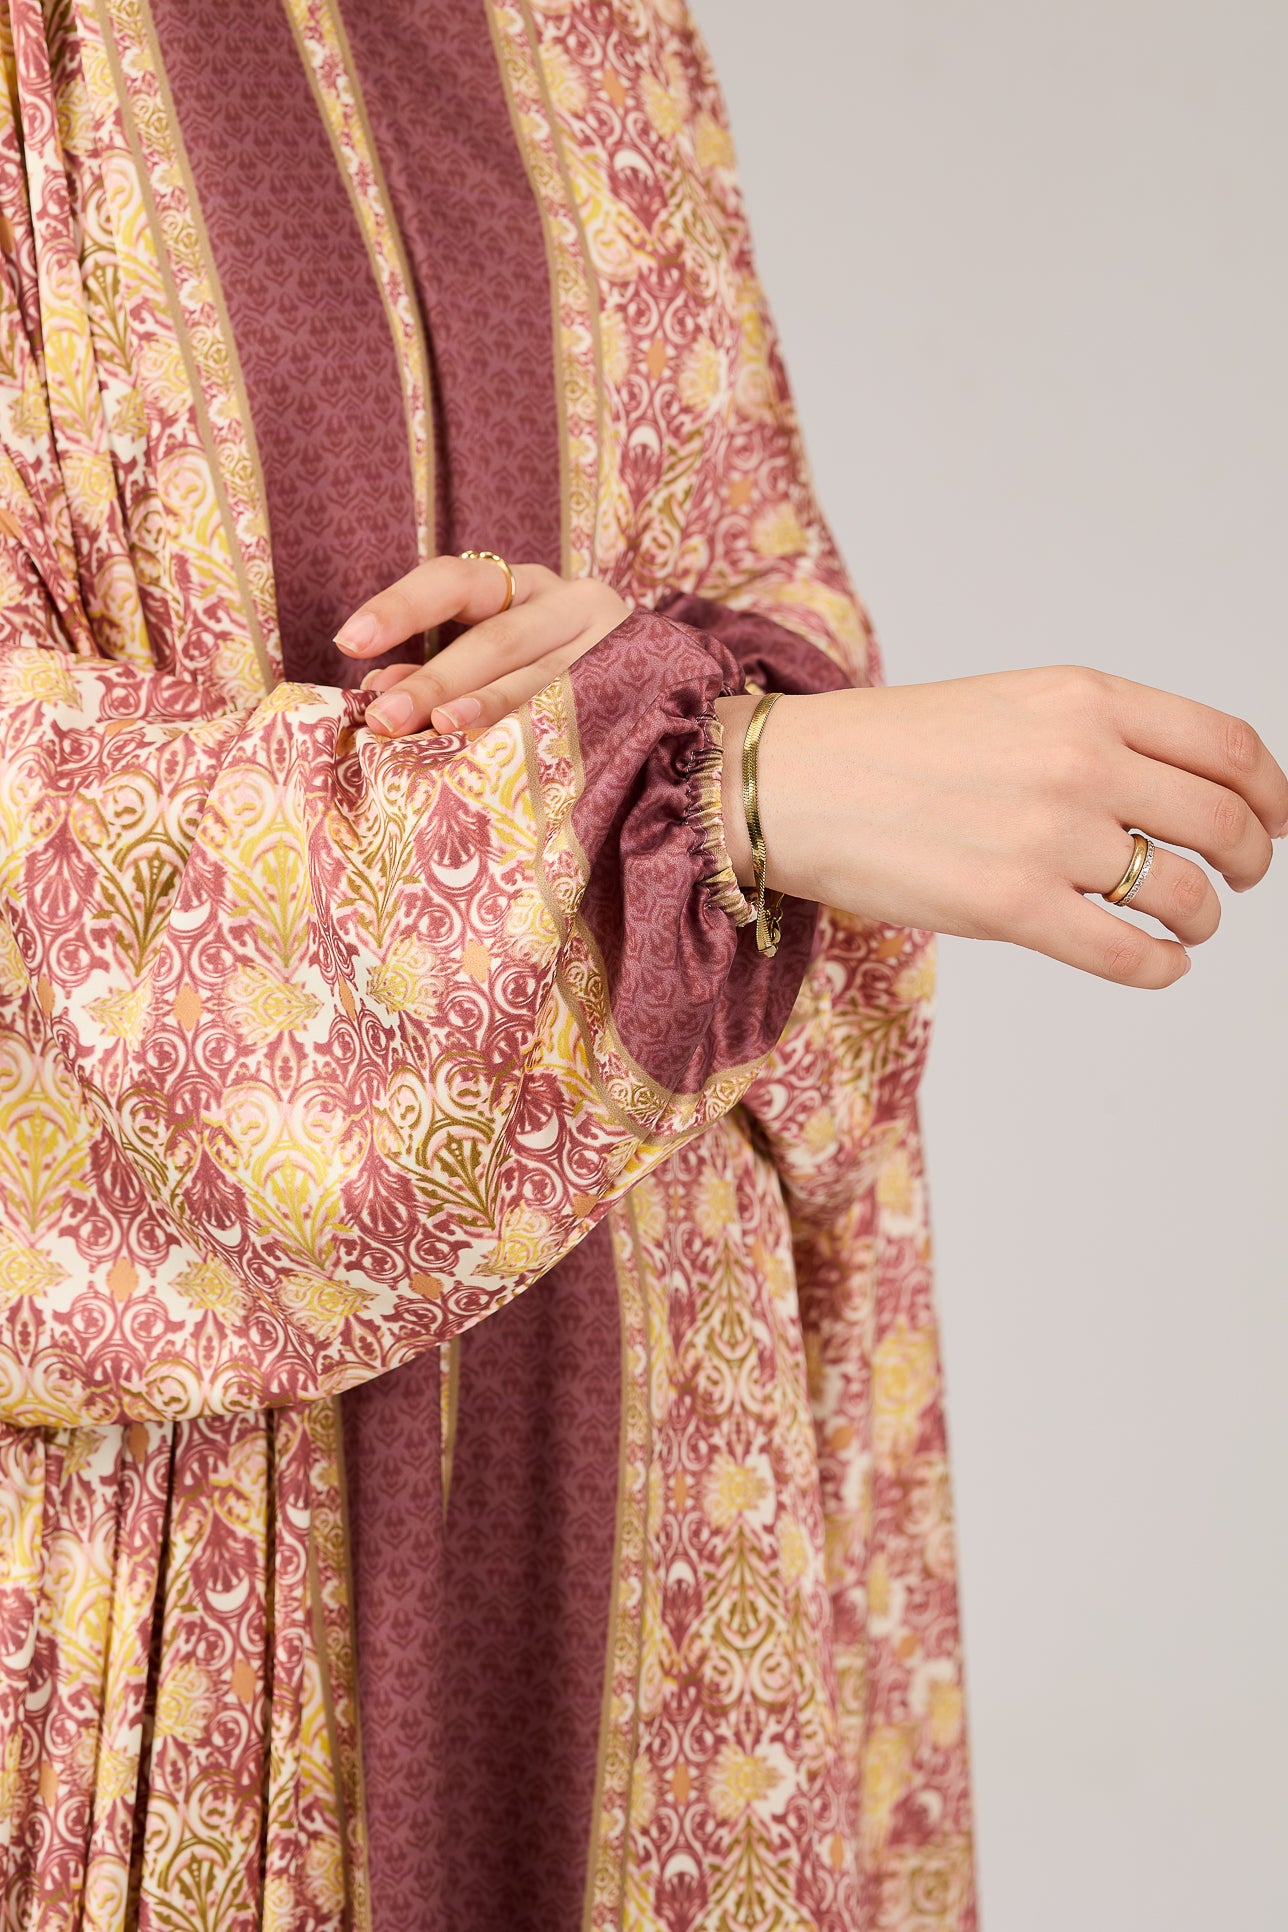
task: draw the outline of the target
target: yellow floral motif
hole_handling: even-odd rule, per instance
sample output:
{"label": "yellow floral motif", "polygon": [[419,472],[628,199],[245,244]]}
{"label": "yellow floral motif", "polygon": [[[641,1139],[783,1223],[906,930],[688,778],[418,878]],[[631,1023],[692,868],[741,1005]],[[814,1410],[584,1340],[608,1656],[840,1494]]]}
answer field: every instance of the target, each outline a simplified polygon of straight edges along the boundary
{"label": "yellow floral motif", "polygon": [[79,1473],[91,1464],[103,1444],[105,1432],[101,1429],[87,1428],[79,1428],[68,1431],[65,1441],[63,1468],[63,1478]]}
{"label": "yellow floral motif", "polygon": [[956,1682],[936,1680],[930,1684],[928,1700],[931,1737],[936,1749],[948,1749],[957,1744],[962,1735],[964,1711],[962,1689]]}
{"label": "yellow floral motif", "polygon": [[225,1010],[230,1020],[248,1043],[259,1045],[306,1027],[320,1010],[321,1002],[296,981],[289,981],[273,970],[256,964],[238,967],[230,977],[225,997]]}
{"label": "yellow floral motif", "polygon": [[810,1153],[818,1157],[828,1152],[837,1144],[838,1134],[836,1118],[831,1109],[824,1107],[813,1112],[804,1125],[802,1132],[804,1143]]}
{"label": "yellow floral motif", "polygon": [[692,409],[709,410],[721,396],[726,380],[725,358],[710,336],[702,333],[684,355],[678,382],[681,399]]}
{"label": "yellow floral motif", "polygon": [[20,703],[29,701],[74,702],[77,694],[68,659],[63,652],[41,648],[14,652],[7,655],[0,669],[0,698],[7,703]]}
{"label": "yellow floral motif", "polygon": [[66,1277],[66,1270],[42,1251],[24,1242],[8,1229],[0,1226],[0,1307],[7,1307],[20,1298],[42,1295]]}
{"label": "yellow floral motif", "polygon": [[695,158],[701,170],[732,169],[735,164],[734,147],[730,132],[705,110],[697,116],[694,129]]}
{"label": "yellow floral motif", "polygon": [[554,44],[543,53],[543,67],[552,102],[560,112],[572,115],[579,114],[585,107],[588,91],[585,77],[561,47]]}
{"label": "yellow floral motif", "polygon": [[135,1753],[111,1744],[104,1744],[98,1750],[96,1776],[96,1800],[107,1806],[127,1796],[137,1784],[138,1762]]}
{"label": "yellow floral motif", "polygon": [[298,1272],[287,1277],[280,1290],[280,1298],[285,1309],[314,1335],[324,1339],[334,1336],[346,1321],[362,1313],[372,1300],[372,1291],[356,1283]]}
{"label": "yellow floral motif", "polygon": [[869,1739],[863,1767],[863,1799],[862,1826],[865,1851],[870,1857],[878,1853],[888,1836],[895,1806],[904,1794],[915,1752],[915,1732],[910,1726],[874,1726]]}
{"label": "yellow floral motif", "polygon": [[279,1873],[269,1877],[264,1884],[262,1923],[263,1932],[291,1932],[298,1922],[298,1917],[295,1887],[289,1876]]}
{"label": "yellow floral motif", "polygon": [[10,1830],[19,1813],[19,1807],[23,1799],[25,1782],[22,1776],[20,1761],[22,1734],[18,1728],[12,1728],[0,1744],[0,1832]]}
{"label": "yellow floral motif", "polygon": [[243,1314],[247,1291],[231,1269],[218,1260],[200,1260],[188,1264],[175,1279],[175,1287],[193,1303],[230,1321],[238,1319]]}
{"label": "yellow floral motif", "polygon": [[413,935],[397,940],[370,976],[367,988],[368,998],[392,1012],[405,1012],[426,1023],[431,1023],[440,1010],[448,982],[448,973],[442,961],[426,943]]}
{"label": "yellow floral motif", "polygon": [[0,997],[16,998],[25,991],[29,982],[29,975],[19,947],[7,920],[0,916]]}
{"label": "yellow floral motif", "polygon": [[337,1839],[317,1838],[309,1845],[305,1857],[305,1883],[310,1899],[332,1920],[340,1922],[344,1907],[344,1872],[341,1848]]}
{"label": "yellow floral motif", "polygon": [[646,113],[656,132],[665,140],[674,140],[684,126],[687,103],[669,86],[649,73],[642,78],[642,92]]}
{"label": "yellow floral motif", "polygon": [[642,1826],[647,1827],[655,1814],[657,1803],[657,1779],[654,1767],[643,1755],[637,1757],[632,1771],[631,1800],[632,1814],[640,1819]]}
{"label": "yellow floral motif", "polygon": [[897,998],[910,1004],[920,1001],[929,1001],[934,995],[936,984],[936,956],[933,948],[927,947],[899,976],[895,983],[894,991]]}
{"label": "yellow floral motif", "polygon": [[779,1551],[781,1572],[788,1585],[795,1585],[805,1576],[810,1564],[810,1549],[808,1541],[798,1521],[793,1517],[787,1517],[779,1528]]}
{"label": "yellow floral motif", "polygon": [[929,1328],[912,1330],[902,1320],[878,1344],[872,1355],[873,1444],[879,1462],[889,1467],[905,1460],[912,1453],[923,1414],[937,1392],[937,1354],[934,1334]]}
{"label": "yellow floral motif", "polygon": [[891,1583],[887,1560],[884,1552],[879,1552],[869,1567],[867,1587],[869,1613],[877,1621],[886,1619],[890,1615],[891,1599]]}
{"label": "yellow floral motif", "polygon": [[711,1782],[710,1801],[717,1816],[727,1821],[737,1818],[751,1806],[764,1800],[780,1781],[781,1773],[763,1758],[747,1753],[732,1743],[723,1748],[715,1764]]}
{"label": "yellow floral motif", "polygon": [[745,1512],[756,1510],[769,1494],[769,1486],[764,1475],[755,1468],[737,1463],[725,1454],[716,1460],[707,1477],[705,1487],[705,1506],[707,1515],[717,1528],[727,1529]]}
{"label": "yellow floral motif", "polygon": [[751,534],[752,545],[758,555],[767,558],[786,557],[794,554],[804,547],[807,540],[796,511],[790,503],[781,503],[761,515],[753,526]]}
{"label": "yellow floral motif", "polygon": [[156,1721],[158,1734],[189,1743],[199,1743],[203,1738],[217,1705],[215,1686],[209,1672],[193,1660],[171,1664],[159,1684]]}
{"label": "yellow floral motif", "polygon": [[265,1490],[268,1472],[268,1460],[266,1439],[260,1431],[254,1431],[243,1436],[230,1451],[227,1467],[229,1485],[248,1498],[262,1496]]}
{"label": "yellow floral motif", "polygon": [[602,316],[600,325],[601,351],[605,376],[613,384],[620,383],[629,370],[630,343],[623,315],[618,309],[607,309]]}
{"label": "yellow floral motif", "polygon": [[537,961],[549,958],[557,949],[558,933],[553,913],[540,893],[531,890],[518,893],[507,912],[505,922],[505,935],[519,946],[528,958]]}
{"label": "yellow floral motif", "polygon": [[116,994],[100,997],[88,1002],[87,1013],[108,1035],[121,1040],[131,1047],[137,1046],[142,1040],[151,1005],[153,985],[150,975],[132,988]]}
{"label": "yellow floral motif", "polygon": [[713,1169],[704,1176],[698,1194],[695,1211],[700,1230],[710,1241],[720,1241],[729,1229],[738,1223],[738,1206],[735,1185],[729,1177]]}
{"label": "yellow floral motif", "polygon": [[912,1214],[915,1204],[914,1182],[906,1152],[899,1150],[894,1153],[884,1165],[877,1181],[877,1198],[882,1208],[888,1213],[905,1218]]}
{"label": "yellow floral motif", "polygon": [[496,1242],[481,1265],[481,1272],[490,1276],[522,1275],[541,1267],[549,1256],[552,1239],[552,1229],[548,1217],[538,1209],[518,1205],[504,1211],[498,1225]]}

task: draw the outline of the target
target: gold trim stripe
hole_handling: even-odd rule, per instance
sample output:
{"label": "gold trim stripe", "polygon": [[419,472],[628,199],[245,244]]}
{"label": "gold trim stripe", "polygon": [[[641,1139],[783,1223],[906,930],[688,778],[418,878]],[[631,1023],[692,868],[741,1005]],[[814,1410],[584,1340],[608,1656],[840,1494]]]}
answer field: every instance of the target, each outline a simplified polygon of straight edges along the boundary
{"label": "gold trim stripe", "polygon": [[621,1415],[615,1546],[596,1777],[581,1932],[612,1932],[624,1922],[628,1871],[630,1792],[638,1738],[647,1560],[647,1496],[652,1447],[650,1404],[651,1374],[647,1291],[633,1200],[629,1194],[608,1215],[619,1304],[621,1347]]}
{"label": "gold trim stripe", "polygon": [[496,54],[520,151],[541,218],[549,264],[560,437],[563,521],[562,574],[578,578],[596,573],[601,454],[604,447],[604,384],[598,296],[581,219],[564,155],[556,134],[557,120],[539,52],[537,34],[526,0],[490,0],[488,11]]}
{"label": "gold trim stripe", "polygon": [[[243,609],[262,690],[271,690],[282,669],[266,499],[253,425],[232,332],[146,0],[98,0],[92,18],[100,39],[101,67],[87,47],[86,76],[97,117],[117,115],[124,146],[104,161],[104,185],[117,227],[118,262],[131,300],[154,308],[157,291],[162,291],[174,342],[188,378],[193,409],[228,546],[227,564]],[[137,194],[146,222],[130,223],[127,202]],[[133,181],[118,180],[114,168],[127,160]],[[158,188],[164,189],[166,206],[159,204]],[[80,25],[92,25],[88,9]]]}

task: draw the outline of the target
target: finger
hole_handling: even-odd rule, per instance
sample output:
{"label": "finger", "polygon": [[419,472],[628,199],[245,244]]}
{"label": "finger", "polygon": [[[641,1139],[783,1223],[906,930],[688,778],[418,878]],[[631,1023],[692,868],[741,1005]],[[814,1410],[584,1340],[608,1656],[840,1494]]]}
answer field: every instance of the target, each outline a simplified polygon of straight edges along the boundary
{"label": "finger", "polygon": [[1258,815],[1237,791],[1150,758],[1130,752],[1111,807],[1124,823],[1137,826],[1154,838],[1198,852],[1237,890],[1246,890],[1263,878],[1273,855],[1273,843]]}
{"label": "finger", "polygon": [[1128,745],[1138,753],[1183,769],[1241,795],[1271,837],[1282,836],[1288,826],[1288,777],[1250,724],[1242,719],[1182,697],[1111,676],[1108,680],[1116,720]]}
{"label": "finger", "polygon": [[365,714],[368,726],[387,735],[402,735],[424,729],[441,712],[440,731],[473,727],[478,718],[460,707],[469,705],[469,694],[493,682],[496,676],[542,659],[550,650],[567,641],[568,614],[560,609],[560,599],[540,599],[477,626],[423,666],[412,667],[412,675],[387,688]]}
{"label": "finger", "polygon": [[458,706],[483,687],[564,644],[578,643],[574,658],[619,625],[629,608],[609,585],[590,579],[559,583],[555,592],[537,595],[520,613],[508,612],[472,628],[436,655],[431,666],[444,694],[432,714],[437,729],[452,730],[476,723],[474,712],[463,713]]}
{"label": "finger", "polygon": [[[348,656],[372,657],[415,635],[452,619],[474,624],[495,615],[505,602],[508,586],[503,571],[487,560],[442,556],[421,565],[359,607],[336,634],[335,642]],[[514,565],[515,607],[527,601],[553,574],[538,565]]]}
{"label": "finger", "polygon": [[[450,714],[435,714],[436,727],[443,730],[464,729],[485,729],[521,706],[561,675],[581,652],[576,645],[566,645],[453,703]],[[594,640],[589,640],[581,649],[588,649]]]}
{"label": "finger", "polygon": [[1019,938],[1031,948],[1088,973],[1119,984],[1157,990],[1173,984],[1190,969],[1189,955],[1178,942],[1157,938],[1069,889],[1049,902],[1045,917]]}
{"label": "finger", "polygon": [[1196,864],[1158,845],[1147,875],[1125,910],[1144,913],[1162,922],[1187,946],[1203,943],[1217,931],[1221,916],[1220,900],[1207,874]]}
{"label": "finger", "polygon": [[362,691],[377,694],[393,687],[415,673],[419,667],[413,663],[396,663],[371,670],[364,676],[358,688]]}

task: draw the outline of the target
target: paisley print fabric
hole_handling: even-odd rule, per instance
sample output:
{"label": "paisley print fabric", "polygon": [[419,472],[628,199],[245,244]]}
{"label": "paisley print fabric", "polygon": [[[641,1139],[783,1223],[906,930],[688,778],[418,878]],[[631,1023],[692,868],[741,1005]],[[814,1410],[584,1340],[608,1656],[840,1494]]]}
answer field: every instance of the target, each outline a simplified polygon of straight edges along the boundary
{"label": "paisley print fabric", "polygon": [[[133,0],[0,0],[0,1324],[0,1927],[299,1929],[444,1923],[472,1932],[566,1921],[645,1932],[972,1932],[975,1924],[951,1519],[915,1098],[934,974],[926,939],[792,907],[777,960],[758,956],[720,837],[718,696],[744,687],[816,690],[877,676],[875,648],[813,497],[739,202],[727,125],[705,53],[679,0],[489,0],[470,18],[436,0],[286,1],[263,50],[330,163],[383,347],[403,414],[376,521],[420,549],[467,510],[539,532],[559,504],[565,570],[606,575],[638,609],[566,677],[492,732],[383,745],[364,732],[361,694],[282,678],[278,612],[310,610],[311,490],[263,485],[291,474],[275,369],[235,274],[256,251],[237,214],[273,192],[267,141],[211,225],[197,189],[218,153],[217,100],[184,84],[177,14]],[[478,283],[459,180],[434,224],[393,45],[446,54],[435,84],[452,132],[424,154],[465,169],[485,236],[512,234],[525,309],[490,341],[512,388],[470,414]],[[511,1620],[529,1623],[523,1731],[551,1788],[530,1808],[507,1750],[504,1698],[477,1693],[492,1744],[470,1739],[471,1672],[506,1673]],[[556,1360],[557,1321],[510,1351],[507,1306],[577,1271],[576,1294],[616,1301]],[[569,1404],[547,1495],[501,1510],[506,1431],[546,1456],[541,1403]],[[327,304],[295,302],[296,399],[327,389]],[[380,1555],[400,1516],[375,1500],[410,1456],[429,1508],[395,1566]],[[404,1664],[427,1719],[412,1736],[356,1649],[364,1635],[386,1673]],[[468,89],[488,88],[487,140],[508,120],[515,151],[496,164],[471,154]],[[615,1523],[577,1457],[619,1435]],[[461,1604],[451,1551],[478,1538],[488,1590]],[[301,223],[294,295],[328,276],[323,238]],[[501,1346],[451,1361],[441,1402],[437,1353],[484,1322]],[[524,1376],[489,1406],[476,1380],[523,1356]],[[563,1568],[527,1601],[519,1581],[532,1552]],[[442,1832],[418,1848],[415,1793],[442,1807]],[[559,1718],[571,1675],[593,1688],[594,1712]],[[419,1643],[454,1673],[449,1695],[411,1652]],[[237,113],[254,117],[255,74],[237,71]],[[354,1571],[350,1500],[369,1498]],[[471,258],[456,279],[426,238]],[[506,452],[506,410],[532,432]],[[362,1384],[360,1428],[337,1398]],[[592,1395],[596,1428],[567,1424]]]}

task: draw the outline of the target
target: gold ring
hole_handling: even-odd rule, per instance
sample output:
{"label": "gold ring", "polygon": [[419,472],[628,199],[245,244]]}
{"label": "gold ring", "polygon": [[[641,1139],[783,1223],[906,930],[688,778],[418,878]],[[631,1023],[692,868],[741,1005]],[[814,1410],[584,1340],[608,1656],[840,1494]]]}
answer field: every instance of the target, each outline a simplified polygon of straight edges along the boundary
{"label": "gold ring", "polygon": [[1136,831],[1131,834],[1133,841],[1133,853],[1128,867],[1115,887],[1102,895],[1108,904],[1118,906],[1129,904],[1143,883],[1152,864],[1155,850],[1154,841],[1141,832]]}
{"label": "gold ring", "polygon": [[488,562],[494,564],[505,574],[507,593],[498,615],[510,608],[514,600],[516,589],[514,575],[508,563],[498,554],[490,550],[470,549],[458,554],[461,560],[471,561],[475,560]]}

